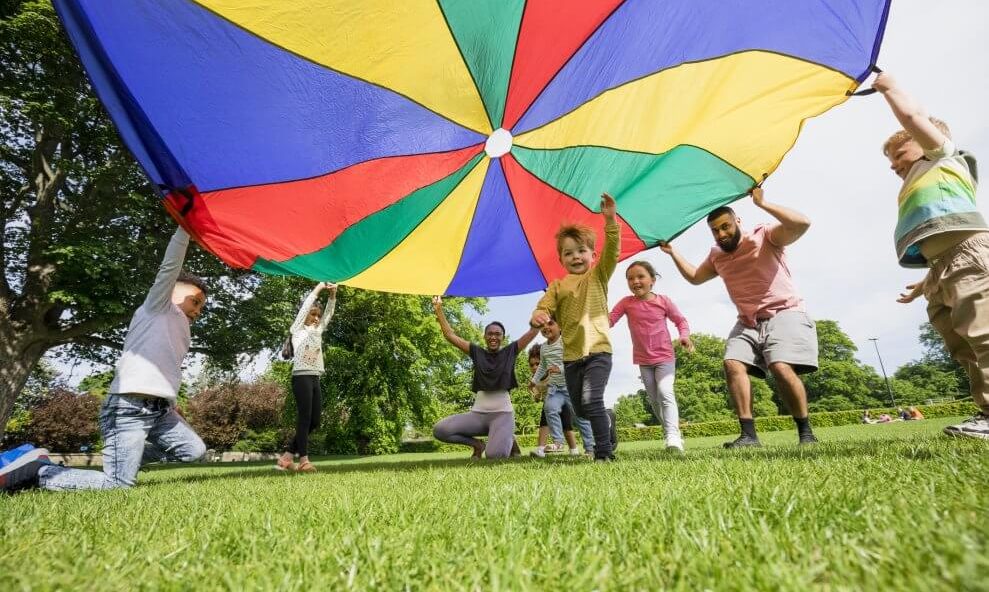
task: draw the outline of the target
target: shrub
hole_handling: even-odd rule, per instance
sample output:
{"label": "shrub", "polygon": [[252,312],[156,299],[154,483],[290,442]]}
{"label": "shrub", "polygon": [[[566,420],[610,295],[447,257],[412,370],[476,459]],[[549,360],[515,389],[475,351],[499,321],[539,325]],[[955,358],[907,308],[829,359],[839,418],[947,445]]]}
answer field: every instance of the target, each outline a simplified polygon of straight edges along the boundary
{"label": "shrub", "polygon": [[235,389],[228,385],[203,390],[192,398],[188,406],[189,419],[190,423],[209,448],[217,450],[227,450],[237,442],[246,426],[238,419]]}
{"label": "shrub", "polygon": [[249,430],[264,430],[278,427],[280,422],[285,398],[285,394],[280,385],[269,382],[260,382],[252,384],[239,385],[237,401],[239,415]]}
{"label": "shrub", "polygon": [[87,394],[79,394],[71,390],[58,388],[51,391],[50,395],[31,411],[28,423],[22,427],[21,432],[26,440],[38,446],[61,452],[78,452],[82,447],[95,448],[100,438],[98,422],[99,409],[101,402],[97,397]]}
{"label": "shrub", "polygon": [[315,454],[325,454],[354,455],[359,453],[358,444],[350,427],[349,411],[341,402],[324,406],[320,428],[310,436],[309,445],[311,452]]}
{"label": "shrub", "polygon": [[[204,389],[191,398],[188,408],[190,423],[207,445],[214,450],[229,450],[241,440],[257,440],[262,433],[278,429],[284,402],[284,392],[280,385],[265,381],[254,383],[232,383]],[[260,441],[267,444],[271,437],[267,433]],[[248,436],[250,431],[255,436]]]}
{"label": "shrub", "polygon": [[268,429],[256,430],[248,429],[241,439],[233,445],[232,450],[240,452],[280,452],[285,439],[285,435],[284,431],[278,428],[266,428]]}
{"label": "shrub", "polygon": [[0,442],[0,449],[7,449],[18,445],[28,440],[27,429],[31,421],[31,412],[25,409],[16,411],[7,422],[3,439]]}
{"label": "shrub", "polygon": [[[736,419],[687,424],[682,429],[684,437],[728,436],[737,434],[739,427]],[[927,419],[957,416],[971,415],[977,412],[977,407],[969,400],[949,403],[917,407]],[[829,427],[858,424],[861,420],[862,410],[811,413],[811,422],[814,427]],[[650,440],[661,440],[664,436],[662,426],[649,426],[642,428],[619,427],[617,431],[619,442]],[[448,444],[429,439],[402,442],[399,452],[430,452],[468,450],[463,446]],[[759,432],[781,431],[794,429],[793,419],[787,415],[772,416],[755,418],[756,427]],[[537,438],[535,434],[516,435],[520,447],[535,447]],[[895,416],[895,409],[870,409],[875,417],[884,412]]]}

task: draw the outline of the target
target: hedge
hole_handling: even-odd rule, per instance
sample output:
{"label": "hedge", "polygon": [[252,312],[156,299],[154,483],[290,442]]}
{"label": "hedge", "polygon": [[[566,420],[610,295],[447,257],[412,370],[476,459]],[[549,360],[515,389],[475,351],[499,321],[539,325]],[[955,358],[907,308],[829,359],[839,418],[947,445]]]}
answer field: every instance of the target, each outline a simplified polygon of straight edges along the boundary
{"label": "hedge", "polygon": [[[737,434],[739,429],[737,419],[725,420],[688,424],[682,428],[684,437],[728,436]],[[978,409],[971,400],[932,405],[916,406],[927,419],[971,415],[977,413]],[[830,427],[859,424],[862,416],[862,410],[849,410],[845,411],[811,413],[811,422],[814,427]],[[464,446],[444,443],[431,439],[402,442],[400,446],[400,453],[414,453],[460,451],[466,450]],[[662,440],[664,436],[662,426],[649,426],[641,428],[618,428],[618,438],[620,442],[655,440]],[[757,430],[761,432],[781,431],[795,429],[791,416],[779,415],[780,416],[757,417],[755,421]],[[536,445],[537,438],[536,434],[516,435],[520,447],[532,447]],[[884,413],[896,417],[897,412],[895,408],[886,409],[869,409],[874,418]]]}

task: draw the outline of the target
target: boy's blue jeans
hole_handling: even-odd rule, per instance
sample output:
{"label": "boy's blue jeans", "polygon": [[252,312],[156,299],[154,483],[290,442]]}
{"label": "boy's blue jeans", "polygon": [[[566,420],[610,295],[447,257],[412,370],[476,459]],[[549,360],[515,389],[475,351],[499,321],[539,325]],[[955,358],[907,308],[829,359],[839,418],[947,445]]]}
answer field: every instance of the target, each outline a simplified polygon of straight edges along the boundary
{"label": "boy's blue jeans", "polygon": [[104,441],[103,456],[103,471],[73,469],[52,465],[43,466],[39,472],[39,486],[44,489],[57,490],[108,489],[134,486],[139,468],[145,463],[169,461],[192,462],[200,459],[206,453],[206,447],[202,440],[167,400],[162,398],[121,395],[108,395],[101,408],[99,422]]}
{"label": "boy's blue jeans", "polygon": [[590,422],[585,419],[578,417],[566,388],[562,386],[549,385],[544,406],[546,417],[546,422],[554,442],[563,442],[563,425],[561,417],[561,413],[564,407],[569,407],[581,435],[585,451],[590,452],[594,447],[594,437]]}

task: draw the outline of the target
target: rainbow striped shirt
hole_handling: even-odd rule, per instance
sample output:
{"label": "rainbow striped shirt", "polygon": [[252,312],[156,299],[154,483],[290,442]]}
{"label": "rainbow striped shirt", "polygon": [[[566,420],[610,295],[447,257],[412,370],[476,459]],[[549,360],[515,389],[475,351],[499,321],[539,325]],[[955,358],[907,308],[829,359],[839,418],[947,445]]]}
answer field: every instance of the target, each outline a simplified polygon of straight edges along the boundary
{"label": "rainbow striped shirt", "polygon": [[929,263],[920,252],[919,243],[925,239],[945,232],[963,230],[978,230],[989,231],[989,227],[976,206],[977,166],[973,155],[956,149],[952,141],[948,138],[940,149],[924,151],[925,157],[915,163],[907,175],[898,198],[898,222],[894,234],[897,256],[902,267],[926,267]]}

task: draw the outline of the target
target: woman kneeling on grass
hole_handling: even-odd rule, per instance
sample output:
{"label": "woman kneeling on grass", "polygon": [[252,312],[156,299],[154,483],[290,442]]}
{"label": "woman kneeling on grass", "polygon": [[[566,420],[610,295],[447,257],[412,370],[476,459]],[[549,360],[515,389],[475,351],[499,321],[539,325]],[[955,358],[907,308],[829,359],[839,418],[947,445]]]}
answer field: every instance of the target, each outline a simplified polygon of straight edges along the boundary
{"label": "woman kneeling on grass", "polygon": [[[319,379],[324,370],[322,335],[334,313],[337,287],[330,283],[318,283],[305,299],[290,329],[293,362],[292,387],[297,406],[297,419],[296,432],[285,451],[277,461],[275,468],[279,470],[297,470],[301,472],[316,472],[308,457],[308,436],[319,427],[322,405]],[[321,311],[316,301],[322,290],[329,292],[325,310]],[[294,454],[300,455],[298,467],[293,462]]]}
{"label": "woman kneeling on grass", "polygon": [[[537,329],[532,328],[515,341],[502,348],[505,332],[504,326],[496,321],[488,324],[484,331],[485,348],[471,343],[454,333],[443,311],[441,298],[437,295],[433,300],[433,306],[444,336],[448,341],[470,357],[473,363],[472,390],[476,393],[474,405],[468,413],[452,415],[441,420],[434,426],[434,437],[443,442],[467,445],[473,449],[472,459],[480,459],[483,452],[487,458],[506,458],[512,455],[515,425],[514,412],[509,391],[518,386],[515,371],[515,364],[518,354],[527,347],[537,333]],[[475,438],[484,435],[488,437],[487,444]]]}

